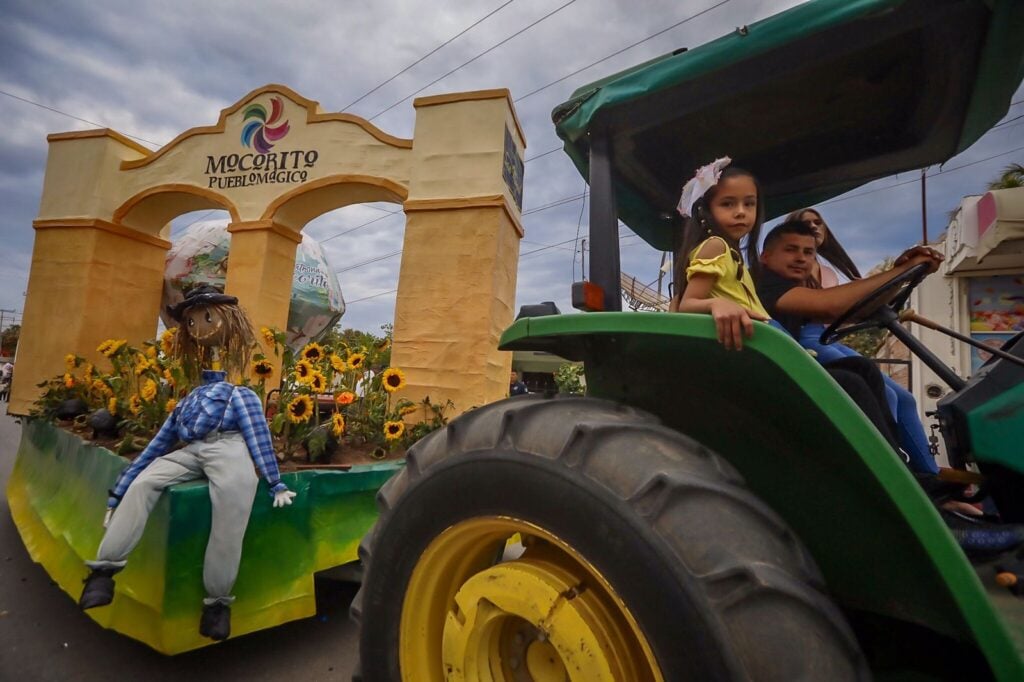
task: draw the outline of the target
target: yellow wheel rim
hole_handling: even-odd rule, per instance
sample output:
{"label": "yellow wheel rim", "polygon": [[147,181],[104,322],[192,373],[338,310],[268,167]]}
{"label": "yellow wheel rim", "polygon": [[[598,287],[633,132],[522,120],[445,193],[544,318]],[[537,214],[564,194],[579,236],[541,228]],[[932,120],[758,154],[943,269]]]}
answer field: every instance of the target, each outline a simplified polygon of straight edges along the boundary
{"label": "yellow wheel rim", "polygon": [[563,682],[663,681],[651,649],[632,614],[604,577],[572,547],[548,531],[528,522],[504,516],[471,518],[451,527],[435,538],[421,556],[412,573],[402,608],[399,651],[402,678],[422,682],[449,680],[471,682]]}

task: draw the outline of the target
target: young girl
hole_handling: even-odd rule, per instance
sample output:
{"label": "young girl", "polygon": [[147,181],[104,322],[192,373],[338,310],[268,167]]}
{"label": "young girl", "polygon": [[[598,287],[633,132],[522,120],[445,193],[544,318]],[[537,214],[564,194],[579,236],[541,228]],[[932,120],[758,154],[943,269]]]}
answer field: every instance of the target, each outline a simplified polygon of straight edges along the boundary
{"label": "young girl", "polygon": [[[686,219],[681,247],[676,257],[676,290],[670,309],[676,312],[709,313],[714,318],[718,339],[728,349],[741,349],[743,336],[751,337],[753,332],[752,320],[771,321],[757,296],[749,268],[750,264],[758,263],[757,247],[759,234],[764,217],[764,209],[757,180],[748,172],[730,165],[731,159],[724,157],[700,169],[684,187],[678,210]],[[746,265],[740,254],[741,242],[745,239]]]}

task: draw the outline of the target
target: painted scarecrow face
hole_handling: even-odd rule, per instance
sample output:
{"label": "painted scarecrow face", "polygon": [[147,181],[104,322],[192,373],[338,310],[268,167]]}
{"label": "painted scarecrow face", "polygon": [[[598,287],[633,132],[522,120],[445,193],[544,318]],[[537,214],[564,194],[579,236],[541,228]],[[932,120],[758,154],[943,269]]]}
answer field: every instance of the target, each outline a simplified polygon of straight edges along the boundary
{"label": "painted scarecrow face", "polygon": [[215,306],[196,306],[188,309],[183,316],[182,325],[188,334],[195,340],[198,345],[208,347],[223,346],[225,342],[226,323],[220,310]]}

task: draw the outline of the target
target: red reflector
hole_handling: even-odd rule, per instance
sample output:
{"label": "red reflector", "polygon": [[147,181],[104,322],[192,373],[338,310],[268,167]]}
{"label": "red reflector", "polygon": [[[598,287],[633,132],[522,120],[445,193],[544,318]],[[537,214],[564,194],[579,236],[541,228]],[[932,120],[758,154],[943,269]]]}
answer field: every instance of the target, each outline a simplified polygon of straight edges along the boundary
{"label": "red reflector", "polygon": [[603,288],[600,286],[588,281],[576,282],[572,284],[572,304],[574,308],[589,312],[603,311],[605,309]]}

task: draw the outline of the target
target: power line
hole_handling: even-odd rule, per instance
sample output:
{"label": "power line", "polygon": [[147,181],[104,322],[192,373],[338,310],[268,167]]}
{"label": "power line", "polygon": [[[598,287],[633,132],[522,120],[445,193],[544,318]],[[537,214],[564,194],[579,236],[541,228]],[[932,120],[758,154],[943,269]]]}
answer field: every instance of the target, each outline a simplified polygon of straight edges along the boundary
{"label": "power line", "polygon": [[686,18],[670,26],[605,56],[560,78],[515,99],[514,102],[519,102],[556,84],[564,81],[592,67],[627,51],[667,32],[702,15],[730,2],[732,0],[722,0],[716,4]]}
{"label": "power line", "polygon": [[401,249],[391,253],[366,260],[362,262],[351,265],[335,271],[335,274],[339,274],[345,272],[367,265],[399,255],[404,251]]}
{"label": "power line", "polygon": [[[108,128],[108,126],[76,116],[52,107],[24,98],[2,90],[0,90],[0,94],[4,95],[31,105],[38,107],[99,128]],[[133,135],[126,133],[120,133],[126,136],[155,146],[162,146],[161,144]]]}
{"label": "power line", "polygon": [[[891,185],[870,190],[853,195],[843,196],[822,202],[818,205],[825,205],[865,196],[890,189],[913,183],[920,182],[919,178],[912,178],[914,179],[899,182]],[[925,177],[932,178],[942,174],[949,173],[1013,153],[1024,150],[1024,146],[1017,148],[968,163],[948,169],[943,169],[931,175]]]}
{"label": "power line", "polygon": [[578,0],[569,0],[569,1],[506,38],[490,47],[463,63],[410,94],[397,101],[368,119],[371,121],[412,97],[449,76],[527,31],[576,2]]}
{"label": "power line", "polygon": [[341,109],[342,113],[347,110],[371,94],[375,92],[409,70],[434,54],[484,21],[500,11],[515,0],[509,0],[487,14],[483,17],[450,38],[426,54],[416,60]]}

